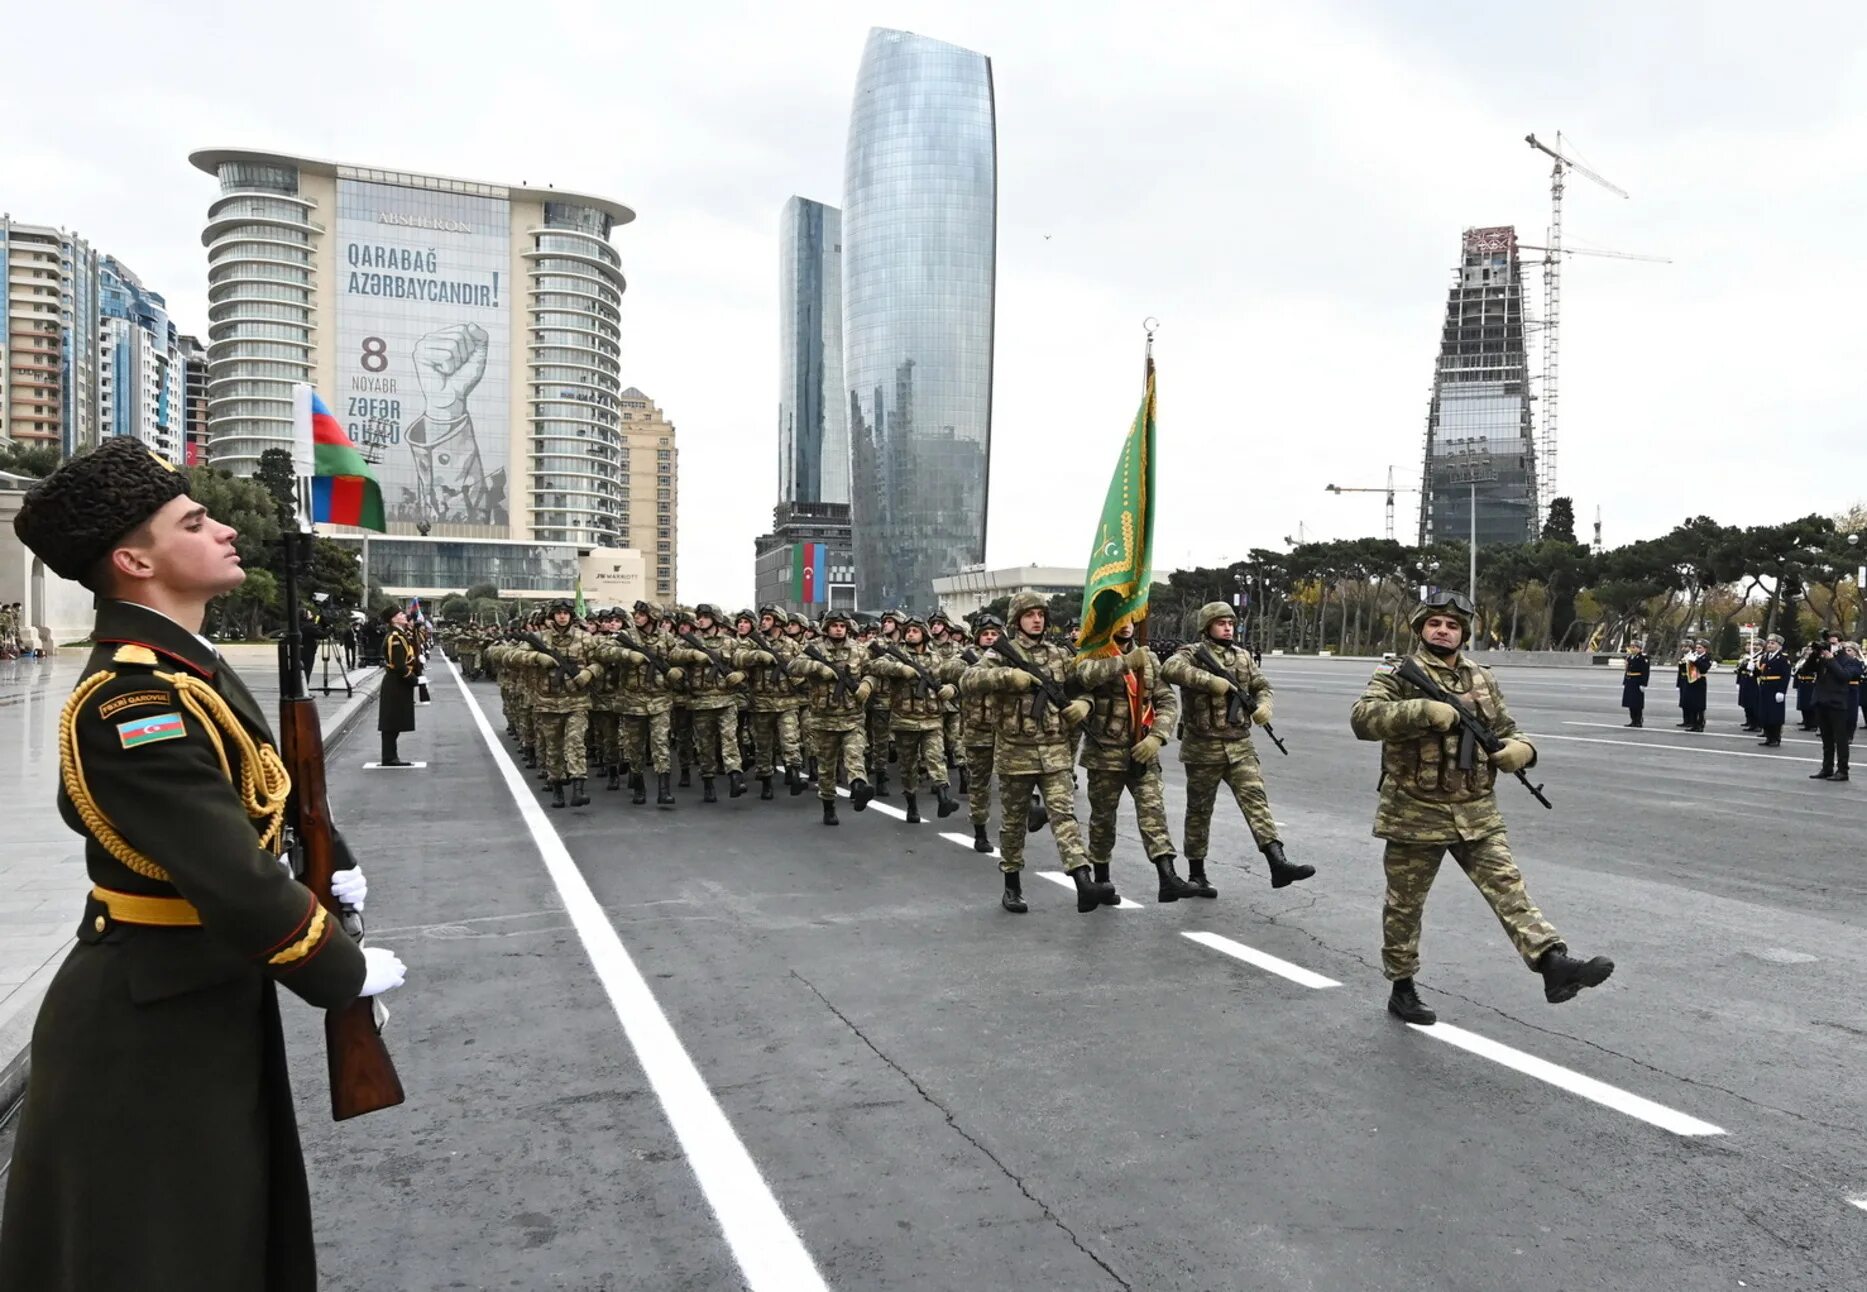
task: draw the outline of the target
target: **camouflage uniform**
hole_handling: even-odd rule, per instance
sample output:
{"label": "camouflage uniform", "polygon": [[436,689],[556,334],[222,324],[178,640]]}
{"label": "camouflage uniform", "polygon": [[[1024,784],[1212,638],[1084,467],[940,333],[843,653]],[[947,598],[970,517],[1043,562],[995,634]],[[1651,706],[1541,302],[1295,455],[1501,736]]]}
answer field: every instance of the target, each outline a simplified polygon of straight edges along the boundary
{"label": "camouflage uniform", "polygon": [[[837,641],[827,636],[800,651],[786,667],[792,677],[807,682],[819,778],[819,798],[825,804],[825,822],[833,821],[838,774],[847,779],[855,805],[860,811],[867,803],[865,709],[873,683],[865,679],[867,651],[853,640]],[[848,621],[840,612],[833,612],[825,618],[826,627],[835,620]]]}
{"label": "camouflage uniform", "polygon": [[[983,842],[991,811],[997,718],[997,700],[993,693],[961,687],[960,699],[961,746],[968,783],[969,816],[975,832],[975,843]],[[943,682],[960,684],[966,672],[981,656],[980,650],[969,648],[956,649],[937,674]],[[1000,629],[995,619],[976,620],[975,634],[981,634],[984,628]],[[990,843],[986,843],[979,851],[991,851]]]}
{"label": "camouflage uniform", "polygon": [[[960,783],[959,789],[962,794],[967,791],[968,777],[961,754],[964,740],[960,704],[957,698],[946,702],[943,707],[943,738],[948,769],[957,769]],[[942,667],[958,655],[963,648],[964,638],[943,613],[929,616],[928,622],[930,651]],[[948,631],[942,638],[932,635],[936,624],[945,624]]]}
{"label": "camouflage uniform", "polygon": [[[1148,734],[1164,738],[1177,721],[1178,705],[1174,691],[1162,675],[1160,662],[1146,646],[1134,646],[1125,652],[1129,669],[1090,691],[1093,712],[1084,725],[1079,764],[1087,771],[1090,818],[1088,854],[1093,864],[1108,865],[1115,841],[1118,809],[1124,789],[1133,799],[1144,851],[1150,862],[1172,861],[1176,851],[1168,830],[1158,752],[1145,762],[1135,760],[1133,747]],[[1135,713],[1140,710],[1143,725],[1137,730]]]}
{"label": "camouflage uniform", "polygon": [[[887,767],[900,756],[892,737],[891,695],[888,687],[877,687],[871,697],[867,712],[867,735],[869,756],[875,792],[880,797],[889,797]],[[891,634],[878,627],[875,639],[878,644],[900,645],[899,625],[907,618],[903,611],[889,609],[881,617],[880,624],[894,622],[897,631]]]}
{"label": "camouflage uniform", "polygon": [[[732,781],[732,795],[742,794],[740,753],[736,728],[738,692],[746,677],[732,668],[733,641],[722,630],[717,609],[709,605],[696,606],[696,616],[712,619],[711,627],[680,635],[680,644],[671,649],[669,657],[686,668],[689,703],[692,713],[693,739],[704,785],[712,781],[718,771],[724,770]],[[713,660],[714,654],[727,666],[723,673]]]}
{"label": "camouflage uniform", "polygon": [[[666,661],[671,641],[657,632],[652,608],[643,603],[636,611],[637,627],[633,632],[626,628],[599,643],[597,656],[616,679],[618,736],[621,761],[627,761],[633,804],[646,802],[646,776],[651,767],[657,777],[657,804],[672,806],[670,730],[669,716],[673,705],[673,689],[682,679],[682,669]],[[649,652],[659,662],[651,664]]]}
{"label": "camouflage uniform", "polygon": [[733,666],[747,674],[750,691],[750,720],[756,775],[762,783],[761,798],[771,798],[770,783],[781,758],[793,794],[802,793],[801,769],[803,758],[799,737],[798,711],[804,695],[785,671],[798,648],[787,638],[774,632],[780,625],[780,612],[768,605],[759,612],[759,620],[771,616],[771,628],[757,634],[764,644],[754,640],[755,629],[737,638]]}
{"label": "camouflage uniform", "polygon": [[[1232,608],[1221,601],[1204,605],[1198,615],[1199,640],[1180,647],[1162,668],[1163,677],[1181,689],[1184,737],[1179,754],[1187,780],[1184,842],[1191,881],[1205,889],[1204,862],[1208,854],[1210,824],[1219,784],[1228,784],[1257,845],[1267,858],[1274,888],[1314,875],[1313,867],[1287,864],[1267,799],[1258,758],[1250,738],[1251,723],[1267,724],[1271,719],[1272,691],[1268,679],[1258,670],[1248,650],[1208,634],[1214,623],[1236,619]],[[1235,724],[1230,719],[1230,698],[1234,689],[1245,694],[1254,708],[1249,718]],[[1206,651],[1226,676],[1211,672],[1197,663],[1196,652]]]}
{"label": "camouflage uniform", "polygon": [[541,639],[576,670],[568,679],[562,675],[553,657],[532,650],[528,664],[540,687],[533,704],[534,720],[547,777],[558,790],[552,806],[562,806],[562,787],[567,780],[576,781],[575,796],[581,798],[587,773],[586,736],[592,700],[587,690],[602,670],[591,660],[590,635],[573,624],[559,628],[553,621],[539,634]]}
{"label": "camouflage uniform", "polygon": [[[613,641],[612,632],[600,632],[591,635],[591,656],[601,667],[591,691],[590,743],[599,765],[599,772],[607,774],[607,789],[619,789],[620,765],[624,761],[620,736],[620,716],[624,706],[623,687],[623,670],[609,649]],[[607,623],[621,617],[619,610],[598,615],[598,623]]]}
{"label": "camouflage uniform", "polygon": [[[1069,649],[1044,639],[1033,642],[1017,629],[1019,617],[1030,610],[1044,610],[1045,598],[1021,593],[1010,602],[1008,634],[998,649],[986,652],[962,677],[961,692],[996,696],[998,723],[993,761],[1006,807],[1000,825],[1000,868],[1010,879],[1022,871],[1027,822],[1022,807],[1036,790],[1042,795],[1064,870],[1077,881],[1079,910],[1086,912],[1114,897],[1105,885],[1094,884],[1075,814],[1069,720],[1033,685],[1027,672],[1006,661],[999,652],[1007,646],[1060,687],[1095,688],[1122,672],[1126,661],[1119,656],[1077,661]],[[1011,898],[1020,891],[1007,883],[1006,905],[1014,910]],[[1081,702],[1082,711],[1092,708],[1088,701]]]}
{"label": "camouflage uniform", "polygon": [[[899,753],[910,822],[920,820],[915,800],[923,775],[938,799],[942,818],[958,807],[950,800],[944,734],[946,702],[957,694],[955,687],[937,681],[931,689],[921,675],[932,676],[940,661],[925,640],[925,624],[913,617],[903,622],[903,641],[895,649],[914,663],[906,663],[889,655],[872,651],[868,664],[869,675],[883,679],[889,692],[890,734]],[[908,630],[918,630],[923,639],[917,645],[905,641]]]}

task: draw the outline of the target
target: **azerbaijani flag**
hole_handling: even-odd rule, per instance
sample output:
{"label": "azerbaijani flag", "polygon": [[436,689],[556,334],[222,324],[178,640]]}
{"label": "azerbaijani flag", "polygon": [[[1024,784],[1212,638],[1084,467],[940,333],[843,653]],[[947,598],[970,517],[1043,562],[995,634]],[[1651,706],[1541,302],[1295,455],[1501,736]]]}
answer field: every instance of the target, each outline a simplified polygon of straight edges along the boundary
{"label": "azerbaijani flag", "polygon": [[367,462],[315,391],[303,384],[295,387],[296,466],[301,477],[309,477],[309,518],[310,522],[346,525],[386,532],[381,490]]}
{"label": "azerbaijani flag", "polygon": [[827,599],[826,567],[827,545],[817,542],[805,542],[792,545],[792,583],[794,599],[807,606],[820,604]]}

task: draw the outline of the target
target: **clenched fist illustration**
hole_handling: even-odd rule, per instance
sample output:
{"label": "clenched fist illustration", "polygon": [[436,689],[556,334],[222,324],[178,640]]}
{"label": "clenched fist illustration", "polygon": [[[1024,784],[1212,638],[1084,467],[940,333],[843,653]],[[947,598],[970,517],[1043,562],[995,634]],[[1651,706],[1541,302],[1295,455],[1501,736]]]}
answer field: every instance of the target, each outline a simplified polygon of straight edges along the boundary
{"label": "clenched fist illustration", "polygon": [[454,421],[466,415],[468,398],[484,376],[488,358],[489,344],[487,332],[476,324],[456,324],[427,334],[416,345],[411,359],[426,400],[426,417],[434,422]]}

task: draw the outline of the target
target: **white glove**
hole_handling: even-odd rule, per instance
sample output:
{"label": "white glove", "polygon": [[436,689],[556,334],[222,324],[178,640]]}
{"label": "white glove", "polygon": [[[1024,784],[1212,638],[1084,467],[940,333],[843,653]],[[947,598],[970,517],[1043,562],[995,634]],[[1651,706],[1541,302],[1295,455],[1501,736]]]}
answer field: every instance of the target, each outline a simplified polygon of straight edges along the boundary
{"label": "white glove", "polygon": [[1785,701],[1785,693],[1783,692],[1776,693],[1774,698],[1776,703],[1781,703]]}
{"label": "white glove", "polygon": [[332,895],[335,901],[358,912],[363,911],[367,890],[367,882],[359,866],[334,871],[331,882]]}
{"label": "white glove", "polygon": [[358,994],[362,997],[373,997],[404,984],[406,977],[406,967],[395,953],[383,947],[364,947],[363,952],[366,959],[366,973],[364,983]]}

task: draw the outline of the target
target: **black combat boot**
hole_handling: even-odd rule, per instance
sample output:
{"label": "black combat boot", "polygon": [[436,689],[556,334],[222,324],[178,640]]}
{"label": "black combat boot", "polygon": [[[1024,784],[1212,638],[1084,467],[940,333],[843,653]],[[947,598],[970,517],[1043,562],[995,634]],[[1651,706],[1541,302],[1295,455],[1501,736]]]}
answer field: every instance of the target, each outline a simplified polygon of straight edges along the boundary
{"label": "black combat boot", "polygon": [[560,809],[566,807],[565,782],[561,780],[551,782],[553,797],[550,807]]}
{"label": "black combat boot", "polygon": [[864,811],[875,795],[873,790],[866,780],[859,778],[852,782],[849,788],[853,807],[858,812]]}
{"label": "black combat boot", "polygon": [[885,765],[877,766],[873,792],[875,797],[887,798],[891,796],[888,786],[887,770]]}
{"label": "black combat boot", "polygon": [[656,801],[658,806],[672,808],[675,803],[671,782],[673,775],[669,772],[658,772],[657,777],[657,796]]}
{"label": "black combat boot", "polygon": [[808,774],[807,779],[810,784],[814,785],[819,782],[820,776],[818,761],[814,755],[808,759]]}
{"label": "black combat boot", "polygon": [[1112,895],[1112,886],[1095,881],[1090,866],[1084,865],[1068,871],[1077,888],[1077,908],[1080,913],[1091,913],[1106,903],[1107,896]]}
{"label": "black combat boot", "polygon": [[920,823],[922,819],[918,811],[917,793],[911,792],[905,792],[904,799],[906,810],[905,821],[910,824]]}
{"label": "black combat boot", "polygon": [[759,779],[761,787],[759,798],[763,801],[768,801],[774,799],[773,780],[772,776],[761,776]]}
{"label": "black combat boot", "polygon": [[690,787],[691,783],[691,770],[689,765],[682,765],[679,772],[678,785],[682,788]]}
{"label": "black combat boot", "polygon": [[[608,773],[605,787],[606,791],[616,791],[621,789],[621,765],[612,763],[608,767]],[[631,779],[632,787],[637,778],[632,775]]]}
{"label": "black combat boot", "polygon": [[1001,897],[1001,904],[1004,909],[1013,913],[1026,913],[1028,908],[1022,896],[1020,875],[1016,871],[1003,873],[1003,891]]}
{"label": "black combat boot", "polygon": [[822,812],[823,824],[827,826],[835,826],[839,824],[835,800],[825,800],[822,804]]}
{"label": "black combat boot", "polygon": [[957,811],[959,805],[953,797],[949,786],[945,785],[934,786],[934,791],[937,803],[937,815],[938,819],[944,819]]}
{"label": "black combat boot", "polygon": [[1216,898],[1217,892],[1207,879],[1204,867],[1204,858],[1186,857],[1188,869],[1186,883],[1193,891],[1191,895],[1206,898]]}
{"label": "black combat boot", "polygon": [[965,764],[960,764],[957,768],[957,793],[961,798],[969,795],[969,774]]}
{"label": "black combat boot", "polygon": [[[646,778],[644,773],[635,772],[630,774],[629,781],[631,792],[631,803],[635,805],[641,805],[646,803]],[[661,779],[665,779],[665,775]]]}
{"label": "black combat boot", "polygon": [[728,771],[729,789],[729,797],[736,798],[742,796],[746,791],[742,772],[736,769]]}
{"label": "black combat boot", "polygon": [[586,792],[586,778],[582,777],[573,778],[571,796],[571,806],[576,807],[587,806],[591,801]]}
{"label": "black combat boot", "polygon": [[524,764],[528,769],[537,767],[537,761],[535,747],[531,746],[524,746],[521,751]]}
{"label": "black combat boot", "polygon": [[1120,896],[1112,882],[1110,863],[1092,863],[1095,882],[1105,890],[1102,900],[1103,905],[1114,906],[1120,903]]}
{"label": "black combat boot", "polygon": [[1316,868],[1307,864],[1292,864],[1287,862],[1281,842],[1273,841],[1264,845],[1261,850],[1269,863],[1273,889],[1280,888],[1313,876]]}
{"label": "black combat boot", "polygon": [[1537,970],[1544,978],[1546,1000],[1550,1003],[1561,1003],[1575,997],[1583,988],[1598,986],[1612,974],[1615,965],[1610,959],[1598,956],[1583,962],[1568,956],[1566,945],[1558,944],[1543,953],[1538,962]]}
{"label": "black combat boot", "polygon": [[1153,860],[1160,881],[1156,899],[1163,903],[1174,902],[1184,897],[1188,898],[1200,895],[1198,888],[1179,877],[1174,866],[1175,857],[1171,854]]}
{"label": "black combat boot", "polygon": [[715,790],[715,780],[713,776],[703,774],[702,779],[703,793],[702,802],[709,804],[718,802]]}
{"label": "black combat boot", "polygon": [[1027,834],[1041,832],[1049,823],[1049,816],[1047,808],[1040,793],[1034,792],[1027,805]]}
{"label": "black combat boot", "polygon": [[1437,1019],[1436,1013],[1424,1005],[1418,996],[1412,977],[1393,980],[1391,993],[1386,1007],[1388,1011],[1408,1023],[1422,1025],[1433,1025]]}
{"label": "black combat boot", "polygon": [[804,780],[798,769],[794,766],[787,764],[786,769],[786,782],[790,796],[794,797],[799,796],[804,792],[805,786]]}
{"label": "black combat boot", "polygon": [[975,824],[974,829],[974,835],[973,846],[975,851],[987,855],[995,849],[988,836],[986,824]]}

